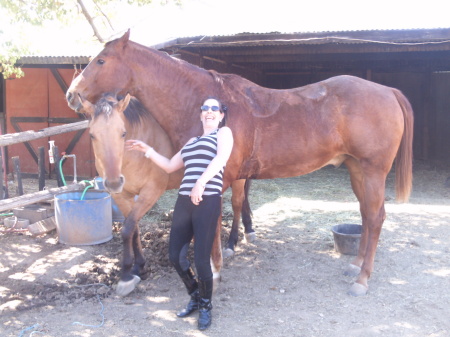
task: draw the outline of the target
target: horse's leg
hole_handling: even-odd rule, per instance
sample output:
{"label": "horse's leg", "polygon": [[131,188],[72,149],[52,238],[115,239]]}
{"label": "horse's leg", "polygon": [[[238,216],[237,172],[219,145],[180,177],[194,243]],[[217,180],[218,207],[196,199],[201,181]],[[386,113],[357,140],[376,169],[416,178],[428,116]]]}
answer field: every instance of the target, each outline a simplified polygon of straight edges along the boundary
{"label": "horse's leg", "polygon": [[[145,280],[147,277],[145,273],[143,273],[144,268],[145,264],[145,259],[143,255],[142,245],[140,237],[140,230],[139,225],[137,225],[134,232],[133,239],[133,252],[135,257],[134,262],[134,264],[132,270],[132,274],[135,275],[139,276],[141,279]],[[139,221],[136,223],[139,224]]]}
{"label": "horse's leg", "polygon": [[349,171],[352,189],[358,200],[360,205],[360,209],[362,220],[362,231],[361,236],[360,243],[357,255],[344,272],[344,275],[348,276],[355,277],[360,273],[362,264],[364,259],[364,255],[367,247],[368,237],[368,232],[365,225],[362,203],[363,203],[363,172],[362,174],[360,163],[352,157],[350,157],[344,162]]}
{"label": "horse's leg", "polygon": [[140,220],[145,214],[155,203],[163,193],[165,189],[151,184],[151,186],[147,186],[141,190],[138,198],[131,211],[126,218],[122,229],[123,249],[122,267],[120,280],[116,289],[116,293],[121,296],[125,296],[135,289],[136,285],[140,282],[143,268],[145,264],[140,237],[138,225]]}
{"label": "horse's leg", "polygon": [[252,213],[248,197],[252,179],[247,179],[246,181],[245,179],[244,190],[244,199],[242,202],[242,212],[241,210],[242,219],[245,231],[244,231],[246,242],[254,242],[256,239],[256,234],[252,226]]}
{"label": "horse's leg", "polygon": [[238,242],[239,226],[241,217],[241,213],[244,199],[245,198],[244,189],[245,180],[236,180],[231,184],[232,192],[232,196],[231,200],[232,202],[233,216],[233,220],[232,225],[227,243],[223,251],[223,257],[226,258],[230,257],[234,255],[234,249]]}
{"label": "horse's leg", "polygon": [[121,274],[120,279],[116,288],[116,293],[121,296],[125,296],[129,294],[141,280],[139,275],[134,274],[132,270],[134,263],[134,238],[137,227],[138,221],[130,214],[130,216],[126,217],[125,221],[124,221],[121,233],[123,244],[123,253],[121,267]]}
{"label": "horse's leg", "polygon": [[[121,265],[121,278],[115,291],[120,295],[125,296],[131,291],[140,280],[138,276],[132,275],[131,270],[134,261],[133,246],[134,229],[136,226],[136,222],[131,215],[134,204],[134,196],[124,191],[119,194],[113,194],[113,197],[119,208],[125,217],[123,224],[121,233],[123,249]],[[131,290],[127,290],[131,288]]]}
{"label": "horse's leg", "polygon": [[242,219],[245,230],[246,241],[253,242],[256,236],[252,226],[251,212],[248,200],[248,192],[250,180],[240,179],[242,180],[236,180],[231,184],[232,192],[232,198],[233,220],[232,225],[227,243],[223,251],[223,256],[226,258],[230,257],[234,255],[234,249],[238,242],[239,226],[242,214]]}
{"label": "horse's leg", "polygon": [[216,231],[212,249],[211,254],[211,266],[213,274],[213,291],[215,292],[217,289],[221,279],[220,272],[222,267],[223,261],[222,251],[221,246],[221,237],[222,217],[221,212],[218,219]]}
{"label": "horse's leg", "polygon": [[355,296],[366,295],[368,288],[368,281],[373,270],[375,255],[383,222],[386,216],[384,206],[385,182],[388,170],[371,166],[369,162],[362,163],[358,171],[356,161],[346,165],[352,167],[350,171],[352,175],[352,186],[360,202],[360,206],[363,230],[358,255],[352,263],[356,267],[360,266],[360,271],[356,281],[349,290],[349,294]]}
{"label": "horse's leg", "polygon": [[[223,263],[223,258],[221,246],[221,239],[222,219],[223,199],[221,205],[221,211],[218,219],[215,236],[211,253],[211,266],[213,273],[213,291],[216,291],[218,287],[221,278],[220,273]],[[230,184],[224,181],[223,188],[224,193],[230,185]]]}

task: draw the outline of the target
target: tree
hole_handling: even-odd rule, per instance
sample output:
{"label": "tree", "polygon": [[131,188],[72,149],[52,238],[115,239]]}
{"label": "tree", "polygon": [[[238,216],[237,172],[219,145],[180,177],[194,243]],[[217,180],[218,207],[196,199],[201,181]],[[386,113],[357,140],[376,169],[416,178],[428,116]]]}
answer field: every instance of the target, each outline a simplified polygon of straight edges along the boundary
{"label": "tree", "polygon": [[[4,23],[8,17],[11,25],[22,25],[43,26],[47,23],[57,21],[65,25],[69,25],[78,22],[83,21],[90,25],[93,35],[98,42],[103,44],[113,36],[115,32],[113,21],[119,14],[117,12],[117,7],[124,6],[143,6],[152,3],[152,0],[26,0],[16,1],[0,0],[0,10],[2,9],[9,15],[0,15]],[[17,39],[14,41],[3,38],[4,32],[0,29],[0,71],[6,79],[12,76],[20,77],[24,74],[16,64],[18,58],[30,49],[27,45],[18,41],[23,39]],[[181,6],[181,0],[161,0],[162,4],[174,3]]]}

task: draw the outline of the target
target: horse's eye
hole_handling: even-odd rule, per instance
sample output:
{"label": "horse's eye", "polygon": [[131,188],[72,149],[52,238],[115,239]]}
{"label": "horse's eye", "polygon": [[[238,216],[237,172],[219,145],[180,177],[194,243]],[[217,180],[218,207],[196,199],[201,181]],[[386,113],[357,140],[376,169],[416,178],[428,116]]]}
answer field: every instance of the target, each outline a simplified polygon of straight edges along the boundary
{"label": "horse's eye", "polygon": [[93,141],[95,138],[93,134],[90,134],[90,137]]}
{"label": "horse's eye", "polygon": [[98,59],[97,62],[97,64],[102,65],[106,62],[102,59]]}
{"label": "horse's eye", "polygon": [[123,131],[122,138],[125,138],[127,133],[126,130],[124,133]]}

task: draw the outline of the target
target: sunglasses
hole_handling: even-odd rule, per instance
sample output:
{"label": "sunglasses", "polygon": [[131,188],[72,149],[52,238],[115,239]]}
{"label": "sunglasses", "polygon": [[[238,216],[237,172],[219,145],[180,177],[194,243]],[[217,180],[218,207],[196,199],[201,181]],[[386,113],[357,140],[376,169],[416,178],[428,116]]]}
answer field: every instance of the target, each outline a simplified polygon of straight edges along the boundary
{"label": "sunglasses", "polygon": [[210,109],[213,111],[220,111],[220,108],[217,106],[213,106],[203,105],[202,107],[201,105],[201,110],[204,111],[208,111]]}

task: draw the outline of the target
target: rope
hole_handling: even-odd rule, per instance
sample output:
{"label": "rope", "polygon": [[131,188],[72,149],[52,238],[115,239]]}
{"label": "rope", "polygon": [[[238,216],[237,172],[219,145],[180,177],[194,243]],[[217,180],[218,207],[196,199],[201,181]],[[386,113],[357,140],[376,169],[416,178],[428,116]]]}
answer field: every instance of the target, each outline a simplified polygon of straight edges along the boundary
{"label": "rope", "polygon": [[267,42],[271,43],[284,42],[282,43],[299,42],[318,41],[329,40],[329,42],[333,42],[333,40],[355,42],[372,43],[394,45],[402,45],[406,46],[425,45],[444,44],[450,42],[450,40],[435,41],[419,42],[395,42],[376,40],[355,38],[334,36],[328,36],[324,37],[318,37],[291,39],[281,39],[259,40],[238,41],[216,42],[209,42],[201,43],[204,37],[197,41],[191,41],[183,46],[177,47],[180,49],[192,45],[231,45],[248,44],[267,43]]}
{"label": "rope", "polygon": [[101,327],[104,325],[105,317],[103,313],[104,309],[104,306],[100,299],[100,297],[97,293],[97,298],[101,306],[101,310],[99,314],[102,318],[102,322],[98,325],[94,325],[86,324],[79,322],[74,322],[71,324],[75,325],[79,325],[87,327],[96,328]]}
{"label": "rope", "polygon": [[[38,324],[34,324],[34,325],[24,329],[21,331],[18,337],[23,337],[24,333],[30,330],[35,329],[40,325]],[[31,336],[35,331],[33,331],[30,335]],[[36,331],[36,332],[41,333],[37,331]]]}
{"label": "rope", "polygon": [[[102,302],[101,301],[99,294],[96,294],[98,300],[101,306],[101,309],[99,314],[102,318],[102,320],[100,324],[98,325],[92,325],[86,324],[79,322],[73,322],[72,325],[80,325],[82,326],[96,328],[101,327],[104,325],[105,317],[103,313],[104,311],[104,306]],[[109,289],[110,289],[108,286],[102,283],[93,283],[95,284],[80,285],[82,286],[77,285],[74,287],[80,287],[80,288],[84,287],[93,286],[99,286],[97,285],[103,286]]]}

